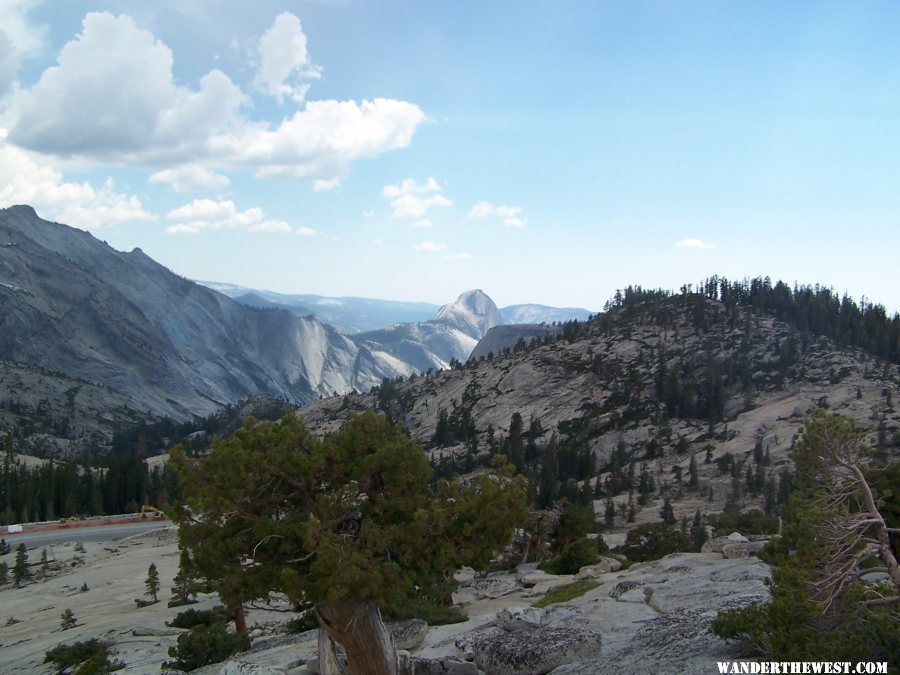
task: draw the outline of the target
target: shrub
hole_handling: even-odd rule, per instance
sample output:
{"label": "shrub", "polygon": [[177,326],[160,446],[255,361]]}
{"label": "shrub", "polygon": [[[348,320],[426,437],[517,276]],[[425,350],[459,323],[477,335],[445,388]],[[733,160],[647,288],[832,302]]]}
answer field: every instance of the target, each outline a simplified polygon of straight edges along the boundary
{"label": "shrub", "polygon": [[230,618],[226,609],[224,606],[219,605],[210,609],[200,610],[192,608],[179,612],[173,620],[167,623],[170,627],[181,628],[193,628],[197,626],[208,626],[214,623],[222,623],[227,622]]}
{"label": "shrub", "polygon": [[401,606],[386,610],[383,615],[385,619],[391,621],[404,621],[412,619],[420,619],[425,621],[430,625],[445,625],[463,622],[468,620],[468,616],[460,609],[451,605],[446,605],[428,598],[422,598],[407,602]]}
{"label": "shrub", "polygon": [[573,542],[565,546],[559,556],[543,564],[539,567],[550,574],[575,574],[582,567],[597,562],[598,556],[598,549],[597,540],[591,540],[584,538]]}
{"label": "shrub", "polygon": [[649,523],[640,526],[630,531],[620,551],[632,561],[644,561],[655,560],[674,552],[691,550],[691,540],[682,531],[672,526],[661,523]]}
{"label": "shrub", "polygon": [[88,675],[109,673],[124,667],[121,663],[109,661],[108,646],[95,639],[69,644],[62,644],[46,652],[44,663],[52,663],[58,673],[73,672],[79,675]]}
{"label": "shrub", "polygon": [[709,523],[715,529],[717,536],[723,536],[735,531],[745,534],[775,534],[778,530],[778,520],[776,516],[766,515],[763,511],[756,509],[744,512],[737,509],[726,509],[722,514],[709,517]]}
{"label": "shrub", "polygon": [[248,635],[243,633],[229,633],[223,623],[214,623],[207,626],[199,626],[179,636],[177,642],[177,647],[171,647],[168,653],[169,657],[175,657],[176,661],[164,663],[164,667],[177,670],[188,671],[213,663],[221,662],[236,652],[246,650],[250,645],[250,639]]}

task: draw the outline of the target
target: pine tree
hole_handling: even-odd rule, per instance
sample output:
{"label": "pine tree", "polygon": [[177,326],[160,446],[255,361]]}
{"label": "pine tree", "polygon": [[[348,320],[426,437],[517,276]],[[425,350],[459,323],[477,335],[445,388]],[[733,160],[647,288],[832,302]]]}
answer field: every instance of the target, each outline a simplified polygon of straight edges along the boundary
{"label": "pine tree", "polygon": [[699,486],[699,474],[695,456],[692,454],[690,459],[689,470],[689,478],[687,487],[691,490],[697,490]]}
{"label": "pine tree", "polygon": [[660,511],[660,517],[663,522],[668,525],[673,525],[677,522],[670,499],[666,496],[663,506]]}
{"label": "pine tree", "polygon": [[67,630],[72,628],[77,625],[77,620],[73,612],[70,608],[68,608],[62,612],[61,617],[61,622],[60,626],[61,630]]}
{"label": "pine tree", "polygon": [[28,566],[27,564],[28,556],[25,545],[26,544],[22,543],[16,548],[16,554],[15,561],[12,573],[14,582],[19,586],[29,574]]}
{"label": "pine tree", "polygon": [[158,594],[160,587],[159,575],[155,563],[151,563],[148,569],[147,577],[145,583],[145,595],[152,598],[153,602],[158,602]]}
{"label": "pine tree", "polygon": [[171,607],[191,604],[196,594],[196,581],[189,553],[186,549],[182,549],[179,562],[179,570],[173,580],[172,593],[172,600],[168,603]]}
{"label": "pine tree", "polygon": [[8,582],[9,569],[8,565],[5,561],[0,564],[0,584],[4,584]]}

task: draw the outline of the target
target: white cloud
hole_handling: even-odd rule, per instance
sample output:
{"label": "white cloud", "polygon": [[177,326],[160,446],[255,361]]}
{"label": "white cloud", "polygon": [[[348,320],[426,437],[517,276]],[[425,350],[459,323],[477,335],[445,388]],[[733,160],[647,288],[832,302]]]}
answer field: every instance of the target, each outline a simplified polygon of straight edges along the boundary
{"label": "white cloud", "polygon": [[446,257],[447,259],[456,260],[472,260],[472,254],[468,252],[459,252],[454,254]]}
{"label": "white cloud", "polygon": [[0,128],[0,208],[16,204],[30,204],[42,217],[89,230],[97,230],[138,221],[153,220],[157,217],[146,211],[136,196],[117,192],[110,177],[98,188],[85,181],[80,183],[66,182],[62,173],[52,167],[40,163],[26,152],[4,141],[6,131]]}
{"label": "white cloud", "polygon": [[488,217],[494,215],[494,209],[493,205],[486,201],[480,201],[474,205],[467,215],[467,219],[479,219]]}
{"label": "white cloud", "polygon": [[442,243],[437,243],[430,241],[426,241],[421,243],[414,246],[414,250],[418,251],[437,252],[445,250],[447,248],[446,244]]}
{"label": "white cloud", "polygon": [[6,33],[0,28],[0,98],[4,97],[7,91],[11,89],[15,81],[19,66],[19,61],[11,41]]}
{"label": "white cloud", "polygon": [[48,30],[47,25],[34,25],[29,21],[27,16],[31,9],[41,4],[42,0],[3,0],[0,4],[0,25],[13,47],[16,54],[21,58],[33,58],[40,54],[44,46],[44,38]]}
{"label": "white cloud", "polygon": [[330,180],[315,179],[313,185],[313,190],[316,192],[326,191],[330,190],[339,186],[341,182],[341,178],[335,178]]}
{"label": "white cloud", "polygon": [[23,95],[19,120],[10,135],[10,140],[29,149],[66,156],[81,155],[125,161],[150,155],[195,154],[209,135],[226,131],[236,120],[237,109],[247,101],[236,85],[220,71],[214,70],[202,77],[199,90],[193,91],[175,85],[172,73],[173,58],[171,51],[148,31],[140,30],[129,16],[115,17],[107,13],[89,13],[84,17],[82,33],[64,46],[58,57],[58,65],[46,69],[32,89]]}
{"label": "white cloud", "polygon": [[714,243],[705,242],[699,239],[684,239],[675,243],[676,248],[684,248],[700,250],[708,250],[715,247]]}
{"label": "white cloud", "polygon": [[188,165],[173,169],[169,169],[156,172],[149,177],[149,183],[165,183],[170,185],[174,191],[179,193],[209,191],[220,191],[229,187],[230,181],[228,177],[195,165]]}
{"label": "white cloud", "polygon": [[175,84],[172,51],[129,17],[102,13],[88,13],[83,20],[83,31],[63,47],[54,66],[46,69],[32,89],[20,92],[19,116],[10,133],[10,140],[24,148],[54,155],[145,166],[196,164],[219,170],[245,167],[261,177],[279,176],[312,180],[319,191],[337,186],[354,161],[406,147],[426,115],[416,104],[388,99],[354,101],[314,100],[279,122],[256,121],[247,116],[250,100],[225,73],[214,69],[202,77],[196,89]]}
{"label": "white cloud", "polygon": [[503,227],[510,228],[517,228],[519,229],[527,227],[527,220],[523,218],[511,217],[513,218],[507,218],[502,221]]}
{"label": "white cloud", "polygon": [[361,213],[361,217],[368,219],[374,218],[375,214],[375,212],[371,210],[366,210]]}
{"label": "white cloud", "polygon": [[257,46],[259,65],[254,81],[254,86],[262,92],[274,97],[281,103],[288,97],[297,103],[301,104],[310,85],[303,80],[319,78],[322,70],[310,62],[307,47],[307,38],[302,29],[300,20],[293,14],[285,12],[277,16],[271,28],[261,37]]}
{"label": "white cloud", "polygon": [[418,228],[429,228],[433,226],[433,222],[429,219],[423,219],[416,221],[413,225]]}
{"label": "white cloud", "polygon": [[393,209],[390,217],[394,219],[407,218],[422,219],[429,209],[436,206],[447,207],[452,206],[452,201],[441,194],[441,188],[434,178],[429,177],[425,183],[419,186],[414,179],[406,179],[397,185],[384,186],[383,195],[388,198]]}
{"label": "white cloud", "polygon": [[232,200],[216,201],[208,199],[197,199],[188,204],[170,211],[166,216],[168,220],[177,222],[166,228],[165,233],[169,235],[197,234],[205,230],[228,230],[241,229],[256,233],[270,233],[287,234],[291,232],[291,226],[284,221],[267,219],[262,209],[256,207],[238,212]]}
{"label": "white cloud", "polygon": [[511,228],[523,228],[527,226],[527,219],[521,217],[523,210],[520,206],[514,205],[513,206],[501,205],[495,206],[487,201],[478,201],[470,210],[466,217],[468,219],[483,219],[493,217],[500,218],[504,227]]}
{"label": "white cloud", "polygon": [[308,237],[316,236],[320,233],[316,230],[308,227],[302,226],[297,228],[296,233],[301,236]]}

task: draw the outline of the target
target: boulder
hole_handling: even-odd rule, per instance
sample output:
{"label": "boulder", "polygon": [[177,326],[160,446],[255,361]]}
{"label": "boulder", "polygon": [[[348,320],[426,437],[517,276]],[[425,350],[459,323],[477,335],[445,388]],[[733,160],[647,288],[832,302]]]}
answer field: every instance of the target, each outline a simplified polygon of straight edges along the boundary
{"label": "boulder", "polygon": [[284,675],[282,670],[239,661],[228,661],[219,671],[219,675]]}
{"label": "boulder", "polygon": [[525,629],[513,632],[503,632],[475,642],[475,662],[479,669],[494,675],[537,675],[548,672],[564,664],[600,656],[601,637],[598,632],[580,627],[567,626],[555,628]]}
{"label": "boulder", "polygon": [[507,578],[486,578],[484,579],[474,579],[468,586],[474,590],[475,599],[495,599],[509,594],[516,591],[518,587],[515,582]]}
{"label": "boulder", "polygon": [[621,569],[623,563],[613,558],[605,557],[601,557],[598,562],[581,568],[575,576],[575,580],[579,580],[595,578],[608,573],[615,572]]}
{"label": "boulder", "polygon": [[522,570],[517,577],[518,581],[524,586],[529,588],[541,584],[554,581],[558,579],[558,576],[539,570]]}
{"label": "boulder", "polygon": [[516,606],[512,606],[501,609],[497,614],[496,625],[509,632],[519,631],[517,630],[540,628],[546,622],[546,613],[541,609],[532,607]]}
{"label": "boulder", "polygon": [[393,640],[395,647],[399,650],[415,650],[424,642],[428,629],[428,623],[418,618],[405,621],[392,623],[387,626]]}
{"label": "boulder", "polygon": [[451,657],[443,657],[431,659],[414,656],[400,655],[400,671],[409,675],[478,675],[478,669],[475,664]]}

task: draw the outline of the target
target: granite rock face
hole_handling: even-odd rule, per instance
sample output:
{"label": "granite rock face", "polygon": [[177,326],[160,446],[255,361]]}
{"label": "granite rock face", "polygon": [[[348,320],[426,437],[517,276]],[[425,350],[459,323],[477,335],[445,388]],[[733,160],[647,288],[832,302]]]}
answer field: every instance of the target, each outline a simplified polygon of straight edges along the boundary
{"label": "granite rock face", "polygon": [[601,636],[599,632],[579,627],[567,626],[550,628],[532,628],[509,632],[504,631],[479,641],[475,646],[475,662],[481,670],[498,675],[537,675],[548,672],[562,665],[599,656],[601,652]]}

